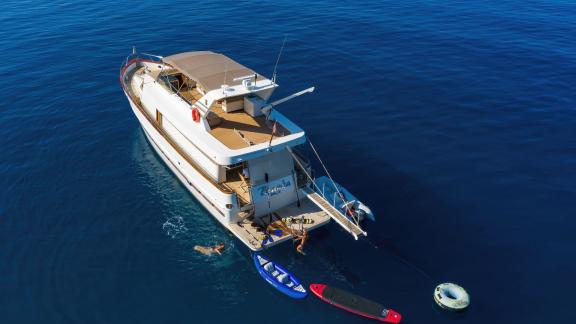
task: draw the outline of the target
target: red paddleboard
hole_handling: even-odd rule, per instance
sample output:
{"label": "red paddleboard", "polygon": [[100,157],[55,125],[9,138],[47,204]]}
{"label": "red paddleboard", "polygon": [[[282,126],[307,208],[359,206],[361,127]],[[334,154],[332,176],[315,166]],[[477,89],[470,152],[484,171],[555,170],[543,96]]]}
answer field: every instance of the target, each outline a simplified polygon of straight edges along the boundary
{"label": "red paddleboard", "polygon": [[358,315],[388,323],[399,323],[401,320],[401,315],[393,310],[384,308],[383,306],[373,301],[364,298],[343,290],[322,284],[310,284],[310,290],[318,297],[329,304]]}

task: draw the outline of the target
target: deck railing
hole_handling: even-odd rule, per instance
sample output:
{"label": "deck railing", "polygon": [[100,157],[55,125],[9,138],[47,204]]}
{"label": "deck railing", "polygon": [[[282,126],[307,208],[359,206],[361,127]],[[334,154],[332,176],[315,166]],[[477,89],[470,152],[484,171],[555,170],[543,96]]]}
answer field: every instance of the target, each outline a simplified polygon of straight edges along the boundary
{"label": "deck railing", "polygon": [[[313,188],[315,192],[316,192],[332,205],[332,206],[338,210],[342,210],[342,207],[337,204],[337,199],[342,200],[339,196],[337,191],[335,190],[334,189],[330,197],[326,192],[326,182],[323,181],[322,184],[321,190],[319,190],[320,188],[316,182],[316,178],[315,180],[316,185]],[[348,202],[344,201],[343,200],[342,204],[346,204]],[[332,185],[329,186],[332,187]]]}
{"label": "deck railing", "polygon": [[156,62],[161,63],[163,58],[164,57],[151,54],[143,53],[137,53],[134,48],[132,52],[132,53],[128,55],[122,65],[122,68],[128,65],[128,63],[132,61],[133,60],[138,59],[152,62]]}

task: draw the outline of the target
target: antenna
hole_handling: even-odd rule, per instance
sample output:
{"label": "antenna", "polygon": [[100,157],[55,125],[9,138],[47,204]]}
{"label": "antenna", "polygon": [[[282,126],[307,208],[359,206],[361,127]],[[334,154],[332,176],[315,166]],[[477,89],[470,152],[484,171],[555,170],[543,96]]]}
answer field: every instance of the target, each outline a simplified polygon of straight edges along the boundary
{"label": "antenna", "polygon": [[287,36],[285,36],[283,42],[278,56],[275,64],[273,74],[272,80],[275,84],[276,80],[276,78],[277,72],[276,74],[278,64],[282,53],[287,39]]}
{"label": "antenna", "polygon": [[226,62],[225,68],[225,72],[224,76],[223,85],[221,87],[223,91],[223,93],[227,98],[226,89],[229,86],[226,84],[227,74],[228,66],[228,62]]}

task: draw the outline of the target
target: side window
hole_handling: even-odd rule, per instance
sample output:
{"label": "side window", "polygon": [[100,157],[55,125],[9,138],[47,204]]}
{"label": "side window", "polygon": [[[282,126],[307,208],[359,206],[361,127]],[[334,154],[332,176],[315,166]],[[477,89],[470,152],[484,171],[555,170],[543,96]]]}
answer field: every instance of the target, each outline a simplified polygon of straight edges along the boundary
{"label": "side window", "polygon": [[156,120],[159,126],[160,125],[161,127],[162,123],[162,116],[161,111],[160,113],[157,109],[156,111]]}

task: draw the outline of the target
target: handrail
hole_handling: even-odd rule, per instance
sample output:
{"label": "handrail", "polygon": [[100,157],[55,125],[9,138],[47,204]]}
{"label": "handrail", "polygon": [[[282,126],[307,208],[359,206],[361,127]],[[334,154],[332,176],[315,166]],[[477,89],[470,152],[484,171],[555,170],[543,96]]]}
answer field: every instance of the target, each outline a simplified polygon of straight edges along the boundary
{"label": "handrail", "polygon": [[[137,53],[133,48],[133,52],[128,55],[127,56],[121,68],[127,66],[130,61],[136,59],[142,59],[165,64],[163,63],[163,56],[155,55],[147,53]],[[179,89],[175,89],[169,82],[167,82],[172,91],[173,89],[176,96],[191,107],[195,105],[206,114],[209,110],[209,107],[200,101],[192,102],[185,98],[179,95]]]}
{"label": "handrail", "polygon": [[207,180],[220,191],[226,194],[237,194],[225,186],[224,185],[214,181],[194,160],[181,146],[176,143],[166,131],[157,124],[156,120],[149,115],[143,107],[139,99],[133,96],[132,92],[124,82],[124,76],[122,75],[126,66],[124,66],[121,72],[121,79],[122,85],[127,94],[138,109],[144,116],[147,120],[174,149],[191,165],[194,170]]}
{"label": "handrail", "polygon": [[127,56],[125,61],[124,66],[127,65],[128,62],[133,59],[144,59],[153,61],[158,62],[162,62],[162,56],[154,55],[145,53],[141,53],[133,52],[128,55]]}

